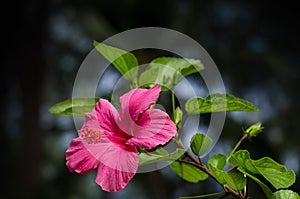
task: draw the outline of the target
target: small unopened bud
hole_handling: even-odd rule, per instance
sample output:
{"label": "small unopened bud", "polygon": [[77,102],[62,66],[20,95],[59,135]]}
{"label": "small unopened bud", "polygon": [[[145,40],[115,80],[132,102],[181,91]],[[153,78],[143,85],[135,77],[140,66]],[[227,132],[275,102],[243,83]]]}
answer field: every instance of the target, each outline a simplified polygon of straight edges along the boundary
{"label": "small unopened bud", "polygon": [[262,125],[261,123],[257,123],[255,124],[254,124],[249,127],[245,130],[244,131],[245,134],[248,134],[249,139],[253,138],[251,137],[256,137],[261,131],[262,133],[263,127],[260,125]]}
{"label": "small unopened bud", "polygon": [[175,110],[174,119],[175,125],[176,123],[177,128],[180,128],[181,125],[182,115],[183,114],[180,108],[181,107],[177,107]]}

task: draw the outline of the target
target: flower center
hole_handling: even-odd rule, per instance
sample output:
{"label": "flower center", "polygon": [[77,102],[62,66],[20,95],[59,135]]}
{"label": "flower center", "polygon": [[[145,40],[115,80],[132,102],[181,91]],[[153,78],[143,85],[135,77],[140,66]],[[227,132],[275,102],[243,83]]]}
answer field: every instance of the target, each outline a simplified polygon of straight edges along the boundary
{"label": "flower center", "polygon": [[89,144],[98,144],[96,143],[100,142],[102,133],[99,129],[87,128],[83,128],[85,129],[82,129],[80,133],[80,137],[82,137],[85,142]]}

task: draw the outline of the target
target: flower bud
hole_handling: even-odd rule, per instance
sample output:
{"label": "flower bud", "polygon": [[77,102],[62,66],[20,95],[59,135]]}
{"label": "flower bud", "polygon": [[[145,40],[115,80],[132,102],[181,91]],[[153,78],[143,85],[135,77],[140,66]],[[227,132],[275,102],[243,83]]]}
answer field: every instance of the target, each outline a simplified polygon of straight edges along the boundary
{"label": "flower bud", "polygon": [[251,137],[256,137],[261,131],[262,133],[263,127],[260,125],[262,125],[261,123],[257,123],[255,124],[254,124],[249,127],[245,130],[244,131],[245,134],[248,134],[249,139],[253,138]]}
{"label": "flower bud", "polygon": [[174,119],[174,123],[176,124],[177,128],[180,128],[181,125],[182,115],[183,114],[180,108],[181,107],[177,107],[175,110]]}

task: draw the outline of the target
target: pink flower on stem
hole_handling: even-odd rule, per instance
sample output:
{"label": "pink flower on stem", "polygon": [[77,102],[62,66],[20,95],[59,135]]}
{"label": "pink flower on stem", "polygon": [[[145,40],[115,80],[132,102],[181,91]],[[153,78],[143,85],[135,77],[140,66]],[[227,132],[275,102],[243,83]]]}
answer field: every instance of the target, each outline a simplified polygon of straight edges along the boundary
{"label": "pink flower on stem", "polygon": [[159,109],[150,109],[150,106],[155,103],[159,96],[160,91],[160,87],[158,84],[149,89],[134,89],[120,97],[120,111],[118,112],[111,103],[101,98],[97,103],[95,107],[91,112],[86,114],[86,119],[82,128],[78,132],[79,137],[72,140],[66,154],[67,166],[72,173],[74,171],[82,174],[97,168],[96,183],[100,185],[104,191],[117,192],[122,190],[134,176],[138,167],[138,154],[137,147],[149,149],[154,148],[159,145],[163,145],[176,135],[176,127],[167,114]]}

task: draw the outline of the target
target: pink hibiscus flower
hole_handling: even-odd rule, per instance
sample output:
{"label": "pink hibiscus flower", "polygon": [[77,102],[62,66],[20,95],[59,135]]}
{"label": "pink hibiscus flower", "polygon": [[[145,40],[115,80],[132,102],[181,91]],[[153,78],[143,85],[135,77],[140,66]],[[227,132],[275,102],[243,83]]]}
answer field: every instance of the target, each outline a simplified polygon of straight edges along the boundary
{"label": "pink hibiscus flower", "polygon": [[150,109],[150,105],[154,104],[159,97],[160,87],[158,84],[149,89],[134,89],[120,97],[120,111],[118,112],[111,103],[101,98],[97,103],[95,107],[91,112],[86,114],[86,119],[82,128],[78,132],[79,137],[72,140],[66,154],[67,165],[70,171],[74,171],[82,174],[97,168],[98,170],[96,178],[96,183],[100,185],[104,191],[117,192],[123,189],[134,176],[138,167],[138,154],[137,147],[149,149],[154,148],[159,145],[163,145],[176,135],[176,127],[167,114],[159,109]]}

